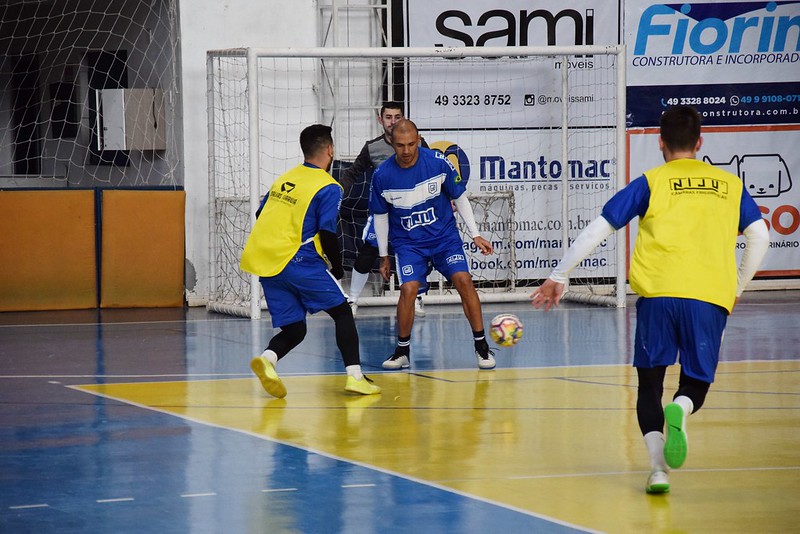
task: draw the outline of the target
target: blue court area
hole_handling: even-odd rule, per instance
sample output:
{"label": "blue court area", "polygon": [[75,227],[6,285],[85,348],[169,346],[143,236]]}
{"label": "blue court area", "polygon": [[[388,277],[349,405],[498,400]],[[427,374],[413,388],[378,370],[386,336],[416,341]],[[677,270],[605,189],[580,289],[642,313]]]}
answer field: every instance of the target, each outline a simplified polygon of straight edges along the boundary
{"label": "blue court area", "polygon": [[[441,532],[487,531],[499,523],[515,531],[568,532],[574,529],[439,488],[286,445],[101,399],[94,402],[75,392],[58,401],[72,407],[70,420],[24,431],[2,433],[4,465],[0,500],[3,504],[0,525],[2,532],[156,532],[167,533],[208,532],[411,532],[420,528]],[[85,417],[76,418],[75,411],[83,412]],[[4,447],[14,441],[17,447]]]}
{"label": "blue court area", "polygon": [[647,463],[632,404],[636,392],[629,365],[636,308],[619,310],[568,304],[548,315],[523,303],[484,306],[486,320],[498,312],[516,312],[527,326],[524,339],[516,348],[497,350],[498,371],[477,371],[467,324],[459,306],[428,306],[428,316],[414,323],[411,371],[385,374],[379,366],[393,346],[394,314],[390,308],[361,308],[358,319],[364,368],[385,390],[379,401],[364,404],[342,396],[343,370],[333,340],[333,323],[325,316],[310,318],[308,338],[277,367],[290,391],[284,401],[268,398],[248,371],[249,359],[262,350],[271,333],[269,318],[256,322],[207,313],[203,310],[122,310],[0,314],[0,532],[434,532],[699,531],[713,520],[720,528],[761,524],[785,531],[796,519],[800,407],[800,295],[796,291],[747,294],[729,321],[720,374],[692,439],[694,462],[673,475],[673,494],[656,498],[643,494]]}

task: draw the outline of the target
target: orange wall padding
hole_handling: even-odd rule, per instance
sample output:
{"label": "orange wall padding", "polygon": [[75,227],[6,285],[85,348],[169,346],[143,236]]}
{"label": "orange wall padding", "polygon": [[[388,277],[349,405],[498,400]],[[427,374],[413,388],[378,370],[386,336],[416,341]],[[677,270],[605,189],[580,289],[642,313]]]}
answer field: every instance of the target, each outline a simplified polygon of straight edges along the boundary
{"label": "orange wall padding", "polygon": [[0,191],[0,311],[21,311],[95,308],[97,304],[95,237],[95,213],[94,192],[90,190],[57,191],[39,190],[35,191]]}
{"label": "orange wall padding", "polygon": [[178,307],[184,305],[185,192],[179,191],[103,190],[101,203],[102,219],[101,257],[100,261],[101,283],[100,307],[105,308],[138,307]]}

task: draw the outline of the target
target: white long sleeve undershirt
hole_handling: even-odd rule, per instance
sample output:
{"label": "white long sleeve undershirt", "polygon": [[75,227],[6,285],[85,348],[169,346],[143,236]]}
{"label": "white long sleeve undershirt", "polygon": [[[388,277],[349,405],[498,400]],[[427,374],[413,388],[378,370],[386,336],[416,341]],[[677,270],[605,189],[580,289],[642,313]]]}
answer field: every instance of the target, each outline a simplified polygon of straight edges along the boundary
{"label": "white long sleeve undershirt", "polygon": [[571,245],[561,261],[553,271],[549,278],[556,282],[565,283],[568,281],[570,272],[586,257],[605,239],[609,236],[614,233],[615,229],[604,217],[600,216],[594,220],[582,231]]}
{"label": "white long sleeve undershirt", "polygon": [[378,245],[379,257],[388,256],[388,236],[389,230],[388,213],[378,214],[373,215],[374,228],[376,233],[376,237]]}
{"label": "white long sleeve undershirt", "polygon": [[736,297],[739,298],[747,285],[752,279],[759,267],[769,247],[769,232],[766,223],[761,219],[751,224],[743,231],[747,244],[738,268],[737,277],[737,286]]}
{"label": "white long sleeve undershirt", "polygon": [[464,193],[453,201],[469,232],[469,236],[474,239],[476,237],[481,236],[474,217],[474,213],[466,193]]}

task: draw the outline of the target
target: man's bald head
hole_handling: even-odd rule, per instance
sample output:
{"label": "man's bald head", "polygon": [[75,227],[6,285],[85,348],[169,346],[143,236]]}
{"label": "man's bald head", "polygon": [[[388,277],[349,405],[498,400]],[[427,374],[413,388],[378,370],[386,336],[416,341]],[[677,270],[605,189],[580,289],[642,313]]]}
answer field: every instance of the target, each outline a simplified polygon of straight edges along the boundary
{"label": "man's bald head", "polygon": [[399,133],[409,133],[413,135],[418,135],[418,131],[417,127],[414,122],[408,119],[400,119],[394,126],[392,130],[392,134]]}
{"label": "man's bald head", "polygon": [[401,168],[408,168],[413,166],[416,162],[418,158],[418,146],[420,141],[420,137],[416,125],[411,121],[407,119],[402,119],[396,123],[392,129],[391,143],[395,151],[396,161]]}

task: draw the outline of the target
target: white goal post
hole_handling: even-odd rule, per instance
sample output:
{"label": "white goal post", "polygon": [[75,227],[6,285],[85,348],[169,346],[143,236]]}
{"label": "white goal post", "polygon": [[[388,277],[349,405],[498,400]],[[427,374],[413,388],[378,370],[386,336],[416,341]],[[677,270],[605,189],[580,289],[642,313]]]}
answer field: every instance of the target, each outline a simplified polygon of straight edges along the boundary
{"label": "white goal post", "polygon": [[[301,129],[315,122],[333,126],[336,158],[332,172],[336,178],[356,157],[366,141],[383,133],[375,117],[384,99],[404,103],[406,116],[414,120],[427,144],[457,165],[467,187],[481,233],[495,245],[495,255],[483,257],[466,238],[463,247],[483,302],[524,300],[557,263],[573,238],[598,214],[604,202],[626,183],[625,98],[625,51],[623,46],[546,47],[229,49],[207,52],[210,245],[209,310],[258,318],[264,305],[257,278],[239,271],[239,258],[262,196],[277,177],[302,161],[298,140]],[[614,234],[573,271],[567,298],[593,304],[624,307],[627,244],[624,230]],[[344,194],[341,230],[346,266],[351,266],[365,218],[370,175],[366,174]],[[375,283],[360,304],[394,304],[398,295],[394,284]],[[428,302],[458,302],[458,296],[448,282],[432,274]]]}

